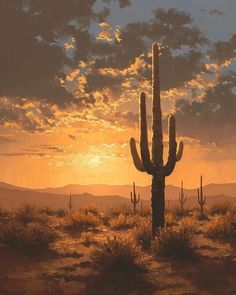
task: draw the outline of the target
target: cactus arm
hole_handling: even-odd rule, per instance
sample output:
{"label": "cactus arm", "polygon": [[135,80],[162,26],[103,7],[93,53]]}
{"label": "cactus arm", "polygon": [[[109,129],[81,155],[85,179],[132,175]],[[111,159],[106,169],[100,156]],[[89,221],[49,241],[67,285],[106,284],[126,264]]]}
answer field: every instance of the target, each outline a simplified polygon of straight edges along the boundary
{"label": "cactus arm", "polygon": [[203,205],[205,205],[206,201],[206,196],[204,196],[203,199]]}
{"label": "cactus arm", "polygon": [[185,196],[183,200],[184,204],[187,200],[187,197]]}
{"label": "cactus arm", "polygon": [[140,95],[140,116],[141,114],[140,123],[141,130],[140,137],[140,146],[142,162],[145,169],[149,174],[152,174],[153,168],[153,167],[152,163],[150,159],[150,155],[148,143],[148,132],[147,128],[146,111],[146,99],[145,94],[143,91]]}
{"label": "cactus arm", "polygon": [[140,194],[138,194],[137,204],[138,202],[139,204],[140,198]]}
{"label": "cactus arm", "polygon": [[170,116],[169,119],[169,151],[168,160],[165,166],[164,165],[164,170],[165,176],[169,176],[172,172],[174,169],[176,162],[176,145],[177,147],[176,140],[175,122],[175,118],[172,116]]}
{"label": "cactus arm", "polygon": [[139,170],[140,172],[144,172],[146,171],[143,165],[137,150],[136,146],[136,142],[134,138],[131,138],[130,141],[130,148],[133,161],[134,165],[138,171]]}
{"label": "cactus arm", "polygon": [[178,147],[176,157],[176,161],[180,161],[182,157],[183,153],[184,145],[182,141],[181,140],[178,144]]}
{"label": "cactus arm", "polygon": [[131,203],[135,203],[134,202],[133,196],[131,191]]}

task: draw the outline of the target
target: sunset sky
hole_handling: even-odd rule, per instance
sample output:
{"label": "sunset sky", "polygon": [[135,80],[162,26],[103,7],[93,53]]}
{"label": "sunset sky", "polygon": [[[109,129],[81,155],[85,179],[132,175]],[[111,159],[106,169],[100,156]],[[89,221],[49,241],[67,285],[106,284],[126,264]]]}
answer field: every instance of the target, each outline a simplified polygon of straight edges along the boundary
{"label": "sunset sky", "polygon": [[139,138],[139,91],[145,91],[148,97],[149,127],[151,127],[151,47],[153,42],[159,42],[161,46],[160,66],[164,136],[167,141],[166,119],[168,114],[175,114],[177,127],[177,136],[184,141],[185,147],[183,158],[177,165],[172,175],[167,178],[167,183],[177,185],[183,180],[186,187],[197,187],[199,180],[199,174],[203,174],[205,183],[214,183],[236,182],[236,22],[235,18],[236,0],[74,0],[68,1],[56,0],[52,1],[38,0],[2,0],[0,4],[0,34],[1,38],[0,55],[0,152],[1,159],[0,181],[28,187],[37,187],[62,186],[70,183],[87,184],[130,184],[134,179],[138,185],[148,185],[151,179],[147,174],[138,172],[133,165],[129,148],[129,137]]}

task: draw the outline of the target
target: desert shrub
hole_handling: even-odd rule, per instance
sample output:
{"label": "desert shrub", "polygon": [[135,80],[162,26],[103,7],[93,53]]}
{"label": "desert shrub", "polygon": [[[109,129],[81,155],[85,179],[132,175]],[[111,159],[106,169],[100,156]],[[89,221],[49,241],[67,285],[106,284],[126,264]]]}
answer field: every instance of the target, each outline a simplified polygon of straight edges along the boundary
{"label": "desert shrub", "polygon": [[109,224],[113,229],[120,230],[128,229],[133,227],[137,224],[138,220],[138,216],[124,215],[121,213],[116,217],[115,217],[110,220],[109,219]]}
{"label": "desert shrub", "polygon": [[34,223],[29,223],[25,225],[16,221],[13,221],[4,225],[1,230],[1,241],[6,244],[12,247],[17,249],[26,251],[30,253],[32,252],[35,253],[47,249],[51,243],[55,240],[57,236],[53,230],[47,226],[42,225]]}
{"label": "desert shrub", "polygon": [[150,217],[151,215],[151,208],[146,206],[145,206],[141,209],[143,210],[139,210],[138,214],[142,217]]}
{"label": "desert shrub", "polygon": [[10,212],[5,209],[1,207],[0,208],[0,218],[5,218],[10,216]]}
{"label": "desert shrub", "polygon": [[22,235],[22,231],[23,231],[25,227],[24,225],[20,223],[15,221],[12,221],[8,223],[3,225],[1,228],[0,233],[0,239],[3,243],[7,244],[12,247],[17,247],[20,242]]}
{"label": "desert shrub", "polygon": [[179,225],[181,229],[181,230],[186,231],[187,231],[193,234],[197,232],[198,230],[198,225],[199,225],[197,221],[192,217],[186,217],[182,218],[179,222]]}
{"label": "desert shrub", "polygon": [[140,267],[142,264],[140,257],[141,254],[140,247],[136,245],[134,241],[130,238],[121,238],[113,237],[115,238],[110,238],[106,241],[99,244],[99,246],[94,248],[91,253],[92,258],[95,264],[97,264],[101,269],[106,270],[111,270],[112,272],[121,270],[126,270],[132,268]]}
{"label": "desert shrub", "polygon": [[212,204],[209,209],[210,216],[211,215],[224,215],[228,213],[226,212],[230,212],[232,207],[230,203],[228,202],[219,202]]}
{"label": "desert shrub", "polygon": [[133,211],[131,210],[130,206],[124,204],[124,205],[119,206],[115,207],[109,209],[107,213],[107,218],[109,219],[117,217],[121,214],[125,216],[132,215],[133,215]]}
{"label": "desert shrub", "polygon": [[100,210],[98,206],[94,204],[89,204],[82,207],[82,212],[84,212],[86,214],[90,213],[96,216],[100,216]]}
{"label": "desert shrub", "polygon": [[96,244],[96,242],[94,238],[94,235],[90,232],[85,232],[81,233],[80,239],[82,244],[87,247],[91,246],[92,245]]}
{"label": "desert shrub", "polygon": [[70,230],[75,231],[81,232],[87,230],[96,228],[100,223],[100,219],[96,216],[94,214],[90,213],[85,214],[84,212],[79,211],[75,211],[68,215],[65,220],[65,227]]}
{"label": "desert shrub", "polygon": [[133,235],[134,239],[137,243],[139,245],[144,249],[149,249],[151,246],[152,240],[152,236],[151,221],[148,219],[146,219],[141,222],[140,223],[133,232]]}
{"label": "desert shrub", "polygon": [[232,213],[226,213],[228,214],[224,215],[213,216],[211,220],[206,226],[206,235],[210,238],[217,240],[228,241],[232,241],[236,239],[236,215]]}
{"label": "desert shrub", "polygon": [[172,226],[177,224],[177,220],[173,213],[171,212],[167,212],[165,218],[166,226]]}
{"label": "desert shrub", "polygon": [[194,209],[191,215],[192,215],[193,218],[198,221],[205,221],[209,220],[208,216],[206,215],[208,214],[207,210],[204,210],[204,214],[202,215],[200,212],[199,208],[195,209]]}
{"label": "desert shrub", "polygon": [[190,211],[186,209],[182,210],[178,207],[174,207],[170,212],[172,213],[175,218],[176,219],[180,219],[184,217],[188,216],[189,212]]}
{"label": "desert shrub", "polygon": [[49,216],[51,216],[64,217],[66,214],[66,210],[62,208],[58,209],[53,208],[49,206],[46,206],[39,209],[39,211],[40,213],[45,214]]}
{"label": "desert shrub", "polygon": [[21,208],[17,209],[15,213],[15,219],[25,225],[29,223],[38,223],[46,225],[48,222],[48,217],[45,213],[41,213],[39,209],[38,209],[34,206],[30,204],[24,204]]}
{"label": "desert shrub", "polygon": [[155,239],[153,243],[153,250],[155,254],[162,256],[181,258],[187,258],[192,257],[192,256],[194,252],[193,245],[192,241],[193,237],[191,233],[180,228],[174,227],[170,228],[165,228],[161,229],[158,235]]}

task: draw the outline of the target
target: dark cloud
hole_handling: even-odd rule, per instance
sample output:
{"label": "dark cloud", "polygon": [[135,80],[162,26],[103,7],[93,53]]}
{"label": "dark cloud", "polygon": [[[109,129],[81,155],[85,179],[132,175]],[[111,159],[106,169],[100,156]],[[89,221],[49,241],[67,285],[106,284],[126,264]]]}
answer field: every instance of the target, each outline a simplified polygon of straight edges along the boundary
{"label": "dark cloud", "polygon": [[62,43],[63,39],[76,33],[76,27],[71,24],[72,20],[77,21],[86,26],[90,20],[96,18],[92,8],[97,0],[89,0],[85,2],[80,0],[73,0],[66,3],[60,0],[50,1],[39,0],[29,1],[29,7],[23,7],[23,1],[15,0],[4,0],[0,2],[0,34],[1,38],[0,57],[0,96],[29,97],[35,99],[43,99],[53,104],[62,105],[68,104],[75,101],[70,93],[60,84],[59,79],[64,79],[63,67],[70,62],[65,53]]}
{"label": "dark cloud", "polygon": [[[130,6],[131,4],[131,0],[118,0],[118,1],[119,3],[120,8],[125,8],[126,6]],[[117,0],[104,0],[102,1],[108,4],[112,1],[114,2],[117,1]]]}
{"label": "dark cloud", "polygon": [[220,16],[224,15],[224,14],[221,10],[217,9],[212,9],[207,12],[211,15],[219,15]]}
{"label": "dark cloud", "polygon": [[[132,64],[136,58],[143,54],[146,62],[150,65],[151,59],[146,56],[151,47],[152,43],[158,41],[163,45],[163,49],[161,50],[160,69],[162,80],[162,85],[163,89],[167,89],[171,87],[176,87],[191,79],[204,68],[202,60],[203,56],[199,47],[207,42],[200,30],[193,25],[191,17],[185,13],[172,9],[167,10],[159,9],[154,12],[154,18],[148,22],[141,22],[131,23],[121,30],[121,43],[108,44],[103,42],[97,42],[93,45],[91,54],[96,54],[95,63],[96,68],[102,68],[109,67],[121,70],[126,68]],[[149,67],[139,70],[138,74],[140,74],[149,79],[151,74]],[[99,85],[102,87],[102,83]]]}
{"label": "dark cloud", "polygon": [[[21,128],[30,132],[43,131],[53,126],[56,120],[53,106],[67,111],[72,104],[81,107],[91,106],[95,101],[94,92],[109,88],[116,99],[123,91],[121,84],[126,80],[128,75],[119,75],[101,74],[101,70],[108,67],[120,70],[126,69],[133,64],[136,58],[142,55],[148,66],[152,62],[148,54],[152,43],[158,41],[164,46],[161,51],[160,66],[162,89],[180,86],[185,82],[190,80],[198,73],[203,70],[201,46],[206,44],[206,40],[199,29],[195,27],[190,16],[185,13],[172,9],[167,10],[159,9],[155,11],[151,21],[130,23],[120,31],[120,41],[108,42],[97,40],[92,34],[90,28],[91,21],[96,22],[104,21],[109,14],[109,3],[113,0],[104,0],[105,6],[100,12],[94,13],[94,6],[97,0],[73,0],[69,1],[57,0],[53,1],[37,0],[29,0],[30,5],[23,8],[21,0],[2,0],[0,4],[0,34],[1,38],[0,55],[0,97],[7,97],[10,102],[6,105],[2,105],[0,109],[0,124],[11,123],[17,123]],[[81,71],[86,78],[85,93],[78,94],[73,93],[75,81],[63,83],[66,77],[66,72],[77,70],[82,60],[86,65],[93,61],[94,63],[88,72],[85,68]],[[135,78],[139,81],[146,78],[150,79],[151,74],[149,66],[137,70]],[[69,56],[63,46],[68,38],[75,38],[75,47]],[[131,0],[118,0],[121,8],[131,5]],[[125,120],[132,122],[131,114],[126,114]],[[25,106],[28,102],[34,105],[31,110]],[[104,95],[104,102],[109,103],[109,98]]]}
{"label": "dark cloud", "polygon": [[224,61],[229,59],[231,58],[235,58],[236,48],[236,34],[234,34],[229,40],[224,42],[220,41],[214,44],[213,49],[209,52],[212,59],[219,63],[219,64],[224,62]]}
{"label": "dark cloud", "polygon": [[235,114],[236,104],[236,72],[232,72],[227,75],[222,75],[219,79],[217,85],[207,91],[202,101],[195,101],[191,102],[184,100],[180,100],[176,102],[176,118],[178,127],[178,131],[180,135],[192,137],[199,139],[202,143],[214,143],[219,146],[228,145],[236,142],[236,118]]}

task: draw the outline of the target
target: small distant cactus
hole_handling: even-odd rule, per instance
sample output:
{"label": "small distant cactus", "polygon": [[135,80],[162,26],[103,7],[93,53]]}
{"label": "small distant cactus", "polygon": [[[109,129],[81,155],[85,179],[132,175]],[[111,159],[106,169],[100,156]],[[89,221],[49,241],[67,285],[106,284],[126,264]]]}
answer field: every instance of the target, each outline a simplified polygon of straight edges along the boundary
{"label": "small distant cactus", "polygon": [[187,197],[185,195],[183,187],[183,180],[181,183],[181,189],[179,195],[179,200],[180,206],[182,213],[184,210],[184,205],[187,199]]}
{"label": "small distant cactus", "polygon": [[70,213],[72,212],[73,205],[72,200],[72,194],[70,193],[69,201],[68,205]]}
{"label": "small distant cactus", "polygon": [[206,197],[203,193],[202,180],[202,176],[201,174],[200,181],[200,187],[197,191],[198,195],[198,203],[200,207],[200,214],[202,218],[204,215],[204,206],[206,201]]}
{"label": "small distant cactus", "polygon": [[131,202],[133,205],[133,210],[135,215],[137,211],[137,205],[140,201],[140,195],[139,193],[137,198],[137,196],[135,186],[135,182],[133,182],[133,194],[131,191]]}

